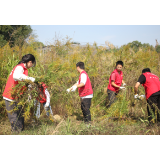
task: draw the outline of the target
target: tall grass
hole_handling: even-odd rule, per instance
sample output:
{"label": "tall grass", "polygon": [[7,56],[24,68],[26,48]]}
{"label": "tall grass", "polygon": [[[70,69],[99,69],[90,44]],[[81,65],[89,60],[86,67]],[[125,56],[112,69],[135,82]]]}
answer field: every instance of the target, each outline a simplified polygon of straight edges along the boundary
{"label": "tall grass", "polygon": [[[140,119],[145,122],[147,119],[146,102],[145,100],[141,101],[134,100],[134,94],[133,90],[134,86],[138,79],[141,74],[142,69],[146,67],[150,68],[153,73],[160,76],[159,70],[160,70],[159,54],[154,50],[139,48],[139,51],[135,53],[129,46],[123,46],[119,49],[114,48],[109,50],[104,47],[90,46],[89,44],[84,47],[79,46],[73,47],[69,40],[65,45],[59,41],[53,46],[44,54],[39,54],[39,51],[35,49],[32,45],[24,45],[22,48],[22,52],[20,53],[19,47],[10,48],[8,44],[2,48],[0,48],[0,95],[0,113],[2,116],[6,116],[5,106],[4,101],[2,98],[2,94],[9,74],[15,65],[18,63],[22,56],[28,53],[35,55],[37,63],[36,67],[29,69],[29,75],[38,79],[44,80],[47,84],[49,88],[48,89],[51,95],[51,106],[54,114],[57,114],[67,120],[67,128],[66,126],[67,133],[70,133],[71,122],[66,118],[71,117],[75,117],[76,120],[82,120],[83,116],[80,107],[80,100],[77,92],[73,92],[69,94],[66,93],[66,89],[72,86],[78,79],[79,75],[76,69],[76,63],[82,60],[85,64],[85,69],[89,76],[92,84],[94,95],[91,105],[91,111],[92,121],[98,122],[98,123],[106,120],[111,117],[119,118],[119,120],[124,119],[130,120],[131,119]],[[115,64],[117,60],[122,60],[124,63],[123,71],[124,75],[124,80],[127,85],[127,89],[124,91],[119,93],[117,102],[112,105],[108,110],[106,107],[107,101],[107,94],[103,91],[108,85],[109,81],[109,77],[111,73],[115,68]],[[139,89],[139,94],[144,94],[144,90],[141,86]]]}

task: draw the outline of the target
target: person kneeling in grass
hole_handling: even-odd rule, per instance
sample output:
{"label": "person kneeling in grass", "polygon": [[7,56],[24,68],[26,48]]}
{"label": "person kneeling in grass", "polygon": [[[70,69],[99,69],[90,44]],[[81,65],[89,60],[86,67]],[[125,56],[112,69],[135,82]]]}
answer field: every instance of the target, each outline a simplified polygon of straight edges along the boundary
{"label": "person kneeling in grass", "polygon": [[44,108],[46,111],[46,115],[49,116],[51,114],[53,117],[53,114],[50,103],[50,95],[47,89],[47,88],[46,84],[42,82],[41,85],[40,89],[39,87],[40,93],[39,97],[35,103],[36,106],[37,104],[36,118],[39,118],[40,116],[40,103],[42,103],[44,107]]}
{"label": "person kneeling in grass", "polygon": [[93,92],[90,80],[88,76],[88,75],[84,69],[85,69],[84,64],[83,62],[79,62],[76,64],[76,68],[77,70],[80,74],[79,79],[71,88],[67,89],[67,92],[74,91],[78,88],[79,95],[81,99],[81,108],[84,118],[84,122],[86,123],[90,123],[91,119],[90,108],[91,104],[91,100],[93,97]]}

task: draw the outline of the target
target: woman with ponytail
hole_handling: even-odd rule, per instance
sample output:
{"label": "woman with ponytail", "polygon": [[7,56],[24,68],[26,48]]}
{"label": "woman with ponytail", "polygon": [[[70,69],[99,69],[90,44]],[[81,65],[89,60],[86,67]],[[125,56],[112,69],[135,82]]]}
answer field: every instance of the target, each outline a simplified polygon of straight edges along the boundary
{"label": "woman with ponytail", "polygon": [[[3,98],[5,101],[7,111],[11,111],[12,110],[17,106],[17,102],[14,102],[14,98],[11,95],[11,93],[13,89],[18,83],[18,81],[29,80],[31,80],[33,83],[35,80],[36,79],[32,77],[28,77],[28,69],[36,65],[36,61],[34,56],[32,54],[28,54],[23,56],[21,61],[14,67],[10,74],[5,87],[3,94]],[[23,111],[22,110],[22,106],[18,106],[19,109],[15,111],[9,112],[7,112],[9,120],[11,124],[11,130],[14,131],[22,131],[24,127],[24,118],[22,115]]]}

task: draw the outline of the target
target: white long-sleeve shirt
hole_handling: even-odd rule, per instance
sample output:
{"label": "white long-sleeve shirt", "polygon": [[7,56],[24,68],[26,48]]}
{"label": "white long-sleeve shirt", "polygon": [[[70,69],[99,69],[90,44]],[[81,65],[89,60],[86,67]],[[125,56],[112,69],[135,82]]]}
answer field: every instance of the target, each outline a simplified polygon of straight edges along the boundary
{"label": "white long-sleeve shirt", "polygon": [[[82,73],[81,75],[81,79],[80,83],[83,83],[85,86],[87,79],[87,78],[86,74]],[[93,98],[93,94],[88,95],[80,98],[83,98],[81,99],[86,98]],[[79,81],[79,79],[77,82],[78,85]]]}
{"label": "white long-sleeve shirt", "polygon": [[20,81],[24,80],[28,78],[28,75],[27,77],[24,73],[23,75],[24,70],[22,66],[17,66],[14,71],[13,75],[13,79],[16,81]]}
{"label": "white long-sleeve shirt", "polygon": [[45,91],[46,99],[46,105],[49,106],[50,102],[50,95],[46,87]]}

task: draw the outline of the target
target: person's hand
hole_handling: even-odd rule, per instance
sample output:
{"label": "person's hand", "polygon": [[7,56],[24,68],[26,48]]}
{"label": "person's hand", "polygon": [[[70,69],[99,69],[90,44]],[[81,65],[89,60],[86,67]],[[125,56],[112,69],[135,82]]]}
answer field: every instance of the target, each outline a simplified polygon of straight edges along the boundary
{"label": "person's hand", "polygon": [[147,96],[144,95],[140,95],[138,98],[142,100],[143,99]]}
{"label": "person's hand", "polygon": [[76,91],[77,87],[78,86],[72,86],[71,90],[72,92]]}
{"label": "person's hand", "polygon": [[124,87],[120,87],[120,89],[127,89]]}
{"label": "person's hand", "polygon": [[70,91],[70,88],[66,90],[69,94]]}
{"label": "person's hand", "polygon": [[27,79],[33,82],[35,81],[35,78],[31,77],[27,77],[29,78]]}
{"label": "person's hand", "polygon": [[123,87],[126,86],[126,83],[123,83],[122,87],[123,85]]}
{"label": "person's hand", "polygon": [[45,106],[45,108],[49,108],[49,104],[46,103]]}
{"label": "person's hand", "polygon": [[137,94],[135,95],[134,96],[135,99],[139,98],[139,95]]}

